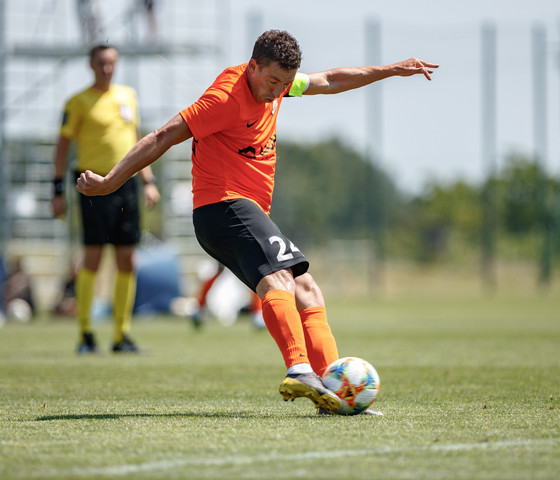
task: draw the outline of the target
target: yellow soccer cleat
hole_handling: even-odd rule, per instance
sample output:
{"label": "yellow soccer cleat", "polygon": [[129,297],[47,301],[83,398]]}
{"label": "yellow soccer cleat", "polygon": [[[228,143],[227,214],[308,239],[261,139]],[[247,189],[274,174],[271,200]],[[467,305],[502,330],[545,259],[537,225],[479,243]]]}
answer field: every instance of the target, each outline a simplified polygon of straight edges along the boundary
{"label": "yellow soccer cleat", "polygon": [[322,409],[330,413],[334,413],[341,408],[341,401],[335,394],[324,386],[320,378],[314,373],[297,374],[289,375],[282,381],[279,391],[285,401],[293,400],[298,397],[307,397],[316,405],[317,409]]}

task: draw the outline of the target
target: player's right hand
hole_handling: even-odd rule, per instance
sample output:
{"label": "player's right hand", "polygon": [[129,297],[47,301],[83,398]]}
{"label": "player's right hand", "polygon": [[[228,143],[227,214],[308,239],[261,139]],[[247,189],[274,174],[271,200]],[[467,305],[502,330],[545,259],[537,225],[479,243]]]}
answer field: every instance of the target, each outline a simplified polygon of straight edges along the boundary
{"label": "player's right hand", "polygon": [[88,170],[84,171],[77,180],[76,189],[81,193],[88,196],[102,195],[108,193],[109,193],[108,188],[106,192],[104,188],[104,177],[100,175],[94,173]]}

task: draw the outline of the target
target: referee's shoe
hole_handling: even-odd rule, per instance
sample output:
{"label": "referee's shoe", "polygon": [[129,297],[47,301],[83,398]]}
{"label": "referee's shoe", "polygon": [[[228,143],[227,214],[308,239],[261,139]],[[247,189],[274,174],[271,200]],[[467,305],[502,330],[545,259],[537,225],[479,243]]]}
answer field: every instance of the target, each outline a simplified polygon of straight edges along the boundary
{"label": "referee's shoe", "polygon": [[115,353],[133,353],[140,354],[147,353],[133,342],[131,338],[124,334],[120,342],[115,342],[112,347],[112,351]]}
{"label": "referee's shoe", "polygon": [[324,386],[319,376],[314,373],[302,373],[300,374],[289,374],[282,382],[280,386],[279,391],[285,401],[293,400],[298,397],[307,397],[316,405],[317,409],[322,409],[332,414],[341,408],[341,403],[339,398],[331,391]]}
{"label": "referee's shoe", "polygon": [[99,353],[98,347],[97,347],[93,333],[82,333],[82,337],[80,342],[77,347],[77,353],[81,355],[91,354],[95,354]]}

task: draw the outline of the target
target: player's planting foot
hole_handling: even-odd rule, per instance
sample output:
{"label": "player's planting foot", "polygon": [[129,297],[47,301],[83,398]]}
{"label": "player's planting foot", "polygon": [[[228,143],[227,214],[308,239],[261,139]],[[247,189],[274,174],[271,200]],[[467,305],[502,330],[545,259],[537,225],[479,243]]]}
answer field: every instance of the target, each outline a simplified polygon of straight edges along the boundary
{"label": "player's planting foot", "polygon": [[92,354],[99,353],[95,340],[93,333],[83,333],[82,338],[77,348],[77,354]]}
{"label": "player's planting foot", "polygon": [[112,349],[113,353],[143,353],[143,350],[138,347],[128,336],[124,335],[121,341],[113,344]]}
{"label": "player's planting foot", "polygon": [[341,407],[340,399],[331,391],[324,386],[320,378],[314,373],[305,373],[301,374],[290,374],[283,380],[280,386],[279,391],[285,401],[293,400],[298,397],[307,397],[315,404],[318,409],[322,409],[330,413],[334,412]]}

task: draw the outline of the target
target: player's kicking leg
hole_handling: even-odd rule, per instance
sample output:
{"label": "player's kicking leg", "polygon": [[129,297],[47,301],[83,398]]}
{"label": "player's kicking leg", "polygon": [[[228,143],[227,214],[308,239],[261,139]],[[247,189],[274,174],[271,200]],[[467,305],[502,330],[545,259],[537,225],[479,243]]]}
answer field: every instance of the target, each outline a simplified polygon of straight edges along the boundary
{"label": "player's kicking leg", "polygon": [[314,373],[310,364],[305,345],[305,338],[299,314],[296,309],[295,298],[290,292],[283,290],[270,290],[263,296],[262,301],[263,318],[270,333],[275,340],[284,358],[285,363],[288,368],[288,375],[281,383],[279,391],[285,401],[300,397],[309,398],[316,406],[329,412],[334,412],[342,406],[338,396],[325,387],[318,375]]}

